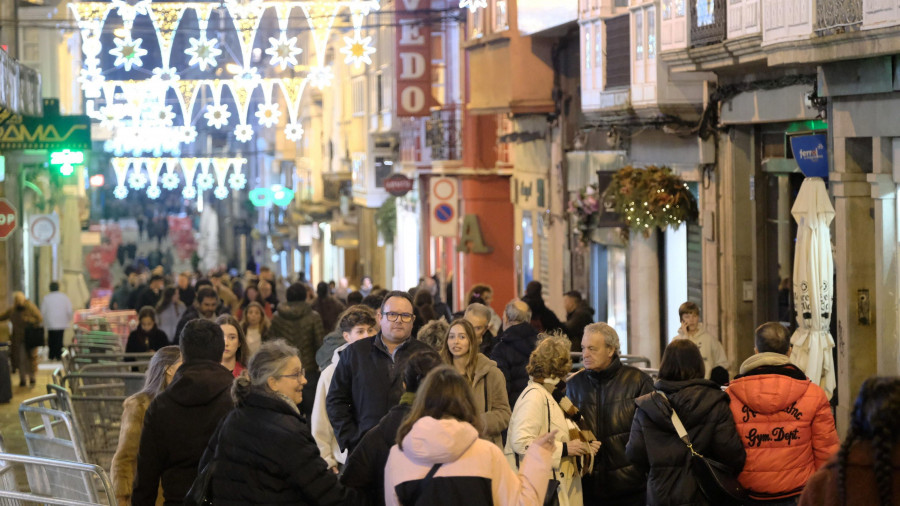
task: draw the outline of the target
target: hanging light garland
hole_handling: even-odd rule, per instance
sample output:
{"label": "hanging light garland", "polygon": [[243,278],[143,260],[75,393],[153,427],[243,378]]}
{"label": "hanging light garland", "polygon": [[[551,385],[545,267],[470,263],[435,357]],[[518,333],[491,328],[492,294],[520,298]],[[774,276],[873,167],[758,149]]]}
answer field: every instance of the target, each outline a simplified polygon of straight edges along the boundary
{"label": "hanging light garland", "polygon": [[487,8],[487,0],[460,0],[459,4],[459,8],[462,9],[468,8],[471,12],[475,12],[479,8]]}
{"label": "hanging light garland", "polygon": [[[198,188],[203,191],[215,188],[216,198],[223,199],[228,196],[228,189],[240,190],[246,187],[247,177],[240,171],[247,162],[246,158],[205,158],[141,157],[135,158],[115,157],[110,160],[116,176],[117,185],[112,192],[117,199],[125,199],[130,194],[125,182],[135,191],[143,190],[146,186],[148,198],[155,199],[160,197],[162,193],[161,188],[171,192],[177,190],[181,180],[176,170],[180,168],[184,177],[185,185],[181,192],[183,198],[190,200],[198,196]],[[202,171],[194,187],[194,178],[198,171]],[[214,175],[210,173],[210,168],[214,170]],[[165,174],[161,172],[165,165]]]}

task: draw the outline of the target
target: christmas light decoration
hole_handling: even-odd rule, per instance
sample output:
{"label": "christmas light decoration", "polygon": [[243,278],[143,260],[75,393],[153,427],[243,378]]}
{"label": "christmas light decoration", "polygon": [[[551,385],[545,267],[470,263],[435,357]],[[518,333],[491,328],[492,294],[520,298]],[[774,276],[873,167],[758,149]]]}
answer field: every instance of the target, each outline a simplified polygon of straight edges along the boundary
{"label": "christmas light decoration", "polygon": [[161,176],[161,183],[163,188],[170,191],[177,189],[180,183],[180,178],[175,171],[177,160],[173,158],[167,158],[162,161],[166,167],[166,173]]}
{"label": "christmas light decoration", "polygon": [[210,127],[219,129],[226,125],[231,115],[228,111],[226,106],[222,104],[212,104],[207,107],[207,112],[203,115],[207,120]]}
{"label": "christmas light decoration", "polygon": [[113,158],[111,163],[112,163],[117,184],[112,194],[118,199],[124,199],[128,194],[128,190],[125,185],[126,182],[128,169],[131,163],[128,159],[118,158]]}
{"label": "christmas light decoration", "polygon": [[[147,189],[147,196],[153,200],[161,196],[160,183],[163,190],[175,191],[181,183],[177,171],[180,166],[186,184],[180,193],[187,201],[197,197],[200,191],[214,189],[214,194],[220,199],[228,198],[229,189],[240,190],[246,188],[247,178],[240,170],[248,161],[244,158],[185,158],[163,157],[137,157],[133,158],[115,157],[110,160],[116,176],[117,185],[113,193],[116,198],[126,198],[129,192],[125,185],[126,181],[135,190]],[[195,184],[194,178],[198,171],[202,171]],[[165,174],[161,173],[165,165]],[[129,168],[134,169],[128,175]]]}
{"label": "christmas light decoration", "polygon": [[459,8],[462,9],[468,8],[472,12],[476,11],[479,8],[487,8],[487,0],[460,0],[459,4]]}
{"label": "christmas light decoration", "polygon": [[270,47],[264,52],[271,57],[270,62],[271,66],[279,66],[281,70],[285,70],[289,66],[298,66],[297,56],[304,50],[296,47],[297,37],[286,38],[286,32],[282,32],[278,39],[269,37]]}
{"label": "christmas light decoration", "polygon": [[147,50],[141,48],[142,38],[132,40],[130,35],[126,38],[114,38],[115,48],[109,51],[109,54],[116,56],[115,66],[123,65],[126,71],[130,71],[133,66],[142,67],[142,62],[141,58],[147,54]]}
{"label": "christmas light decoration", "polygon": [[162,160],[158,158],[147,158],[144,163],[148,173],[148,177],[150,185],[147,191],[147,196],[152,199],[156,199],[161,195],[161,191],[158,185],[160,172],[162,165]]}
{"label": "christmas light decoration", "polygon": [[146,187],[148,181],[147,176],[140,171],[140,165],[136,165],[134,172],[128,177],[128,184],[132,189],[137,190],[141,190]]}
{"label": "christmas light decoration", "polygon": [[194,186],[194,177],[197,171],[199,164],[203,162],[198,158],[184,158],[181,162],[182,171],[185,177],[185,187],[182,191],[182,196],[187,200],[191,200],[197,196],[197,191]]}
{"label": "christmas light decoration", "polygon": [[360,66],[364,63],[369,64],[373,63],[369,56],[375,52],[375,48],[371,47],[372,36],[362,38],[360,32],[356,31],[353,37],[344,37],[346,46],[340,49],[340,52],[345,55],[344,63],[352,65]]}
{"label": "christmas light decoration", "polygon": [[218,40],[214,38],[210,40],[205,38],[205,34],[197,38],[189,38],[189,42],[191,47],[185,50],[185,54],[191,57],[188,65],[191,66],[197,65],[201,71],[205,71],[207,67],[214,68],[217,64],[215,59],[223,53],[217,46]]}

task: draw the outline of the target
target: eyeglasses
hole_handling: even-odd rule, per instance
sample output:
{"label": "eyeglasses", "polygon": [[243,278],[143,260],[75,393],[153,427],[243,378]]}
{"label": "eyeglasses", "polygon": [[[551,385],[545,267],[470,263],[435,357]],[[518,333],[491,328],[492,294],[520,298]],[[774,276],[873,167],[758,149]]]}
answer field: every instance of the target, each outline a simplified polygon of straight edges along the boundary
{"label": "eyeglasses", "polygon": [[300,377],[305,377],[305,369],[301,369],[299,372],[291,374],[277,375],[274,377],[279,378],[292,378],[296,381],[299,381]]}
{"label": "eyeglasses", "polygon": [[405,313],[387,312],[382,314],[391,322],[396,322],[399,318],[402,323],[409,323],[413,321],[415,317],[415,315],[411,313]]}

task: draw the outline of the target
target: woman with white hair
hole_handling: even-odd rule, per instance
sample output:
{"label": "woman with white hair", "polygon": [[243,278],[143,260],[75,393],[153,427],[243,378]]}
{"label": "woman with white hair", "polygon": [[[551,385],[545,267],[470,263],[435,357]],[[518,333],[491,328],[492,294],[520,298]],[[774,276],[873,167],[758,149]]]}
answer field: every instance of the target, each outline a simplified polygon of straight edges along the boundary
{"label": "woman with white hair", "polygon": [[20,379],[19,387],[23,387],[30,383],[33,387],[36,383],[36,377],[38,358],[38,348],[34,346],[28,347],[26,341],[26,332],[29,327],[40,327],[43,320],[42,314],[36,305],[27,299],[24,293],[16,290],[13,294],[13,305],[0,315],[0,321],[8,320],[12,323],[11,352],[13,369],[18,368]]}

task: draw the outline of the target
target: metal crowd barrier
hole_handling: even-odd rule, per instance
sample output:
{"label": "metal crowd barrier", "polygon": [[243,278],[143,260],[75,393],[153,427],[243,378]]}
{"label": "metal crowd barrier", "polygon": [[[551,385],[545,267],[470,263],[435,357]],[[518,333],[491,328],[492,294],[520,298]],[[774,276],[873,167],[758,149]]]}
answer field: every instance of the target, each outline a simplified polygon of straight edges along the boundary
{"label": "metal crowd barrier", "polygon": [[31,456],[81,462],[87,462],[87,455],[74,423],[71,413],[65,410],[61,405],[60,398],[55,394],[49,394],[24,401],[19,405],[19,416],[28,449]]}
{"label": "metal crowd barrier", "polygon": [[[636,355],[620,355],[620,361],[625,365],[629,365],[638,368],[646,373],[656,380],[658,376],[658,368],[651,368],[651,362],[649,358]],[[572,359],[572,371],[576,372],[584,368],[582,360],[583,354],[582,352],[569,352]]]}
{"label": "metal crowd barrier", "polygon": [[[37,504],[60,506],[111,506],[117,504],[109,477],[98,465],[27,456],[0,453],[0,506],[21,506]],[[21,490],[16,479],[16,472],[17,467],[23,467],[28,480],[28,490]]]}
{"label": "metal crowd barrier", "polygon": [[85,366],[101,364],[100,365],[121,366],[125,367],[123,364],[129,363],[131,367],[139,367],[138,372],[146,371],[146,367],[142,367],[141,363],[148,363],[154,353],[152,352],[129,353],[119,352],[104,352],[76,353],[69,350],[64,350],[62,360],[64,372],[68,374],[82,371]]}

